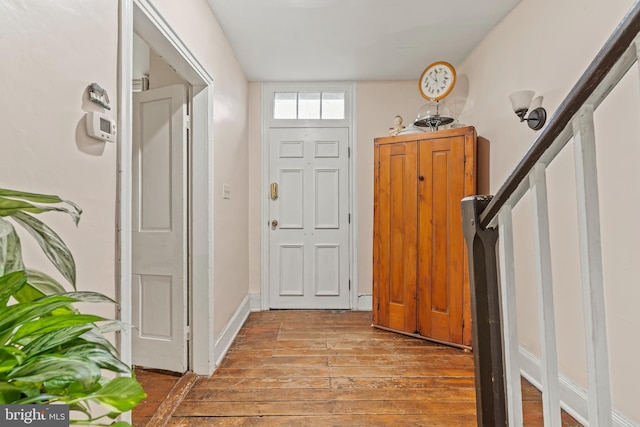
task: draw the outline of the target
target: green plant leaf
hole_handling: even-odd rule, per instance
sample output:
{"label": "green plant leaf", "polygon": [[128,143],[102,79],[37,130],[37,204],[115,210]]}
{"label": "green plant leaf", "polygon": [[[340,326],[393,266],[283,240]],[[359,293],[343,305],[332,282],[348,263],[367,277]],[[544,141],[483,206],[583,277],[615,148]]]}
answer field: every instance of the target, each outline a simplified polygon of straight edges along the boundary
{"label": "green plant leaf", "polygon": [[25,269],[22,259],[20,240],[12,224],[0,217],[0,276],[12,272]]}
{"label": "green plant leaf", "polygon": [[22,391],[17,387],[5,381],[0,381],[0,404],[8,404],[13,403],[22,396]]}
{"label": "green plant leaf", "polygon": [[22,338],[29,336],[38,336],[51,333],[51,332],[73,326],[88,324],[92,324],[99,321],[106,320],[102,317],[93,315],[72,314],[68,315],[61,315],[41,318],[24,324],[17,330],[12,338],[12,342],[17,342]]}
{"label": "green plant leaf", "polygon": [[52,402],[61,401],[65,401],[60,396],[56,394],[46,393],[39,393],[28,397],[17,400],[10,403],[19,404],[27,404],[40,403],[44,404]]}
{"label": "green plant leaf", "polygon": [[105,338],[97,329],[93,329],[83,334],[80,338],[86,342],[87,342],[99,345],[106,349],[110,352],[114,354],[118,354],[117,350],[110,341]]}
{"label": "green plant leaf", "polygon": [[59,236],[48,226],[38,219],[23,212],[18,212],[13,215],[13,219],[30,233],[38,243],[45,254],[62,275],[70,282],[75,290],[76,284],[76,272],[74,259],[69,249]]}
{"label": "green plant leaf", "polygon": [[87,388],[96,383],[99,379],[101,375],[100,369],[94,364],[89,361],[79,358],[66,357],[57,355],[45,355],[28,359],[24,365],[15,369],[7,375],[8,379],[18,382],[35,383],[40,383],[51,382],[50,386],[56,389],[60,388],[75,381],[80,381]]}
{"label": "green plant leaf", "polygon": [[50,331],[50,332],[35,339],[21,349],[28,355],[33,356],[38,355],[68,343],[90,330],[94,329],[96,327],[91,324],[82,324],[80,325],[72,326],[57,330]]}
{"label": "green plant leaf", "polygon": [[[59,197],[54,195],[47,195],[23,192],[4,189],[0,189],[0,216],[8,216],[13,215],[18,211],[24,211],[34,213],[41,213],[49,211],[58,211],[66,213],[71,216],[75,223],[78,224],[82,210],[79,206],[72,202],[67,200],[63,200]],[[59,205],[64,204],[70,205],[71,209]]]}
{"label": "green plant leaf", "polygon": [[[15,304],[5,307],[0,307],[0,336],[11,332],[16,326],[42,316],[48,315],[55,309],[68,305],[76,300],[67,296],[54,295],[45,297],[35,301]],[[5,342],[8,337],[4,337],[4,340],[0,339],[0,344]]]}
{"label": "green plant leaf", "polygon": [[0,348],[0,374],[10,371],[23,362],[26,356],[20,349],[10,346],[4,346]]}
{"label": "green plant leaf", "polygon": [[12,216],[20,212],[25,211],[33,213],[42,213],[47,211],[41,208],[36,207],[30,203],[18,200],[14,200],[2,197],[0,197],[0,216]]}
{"label": "green plant leaf", "polygon": [[32,193],[0,188],[0,196],[21,199],[29,200],[34,202],[43,203],[62,203],[63,201],[59,196],[53,195],[46,195],[42,194]]}
{"label": "green plant leaf", "polygon": [[16,271],[18,272],[13,272],[0,277],[0,306],[7,306],[10,297],[17,292],[26,284],[27,276],[24,271]]}
{"label": "green plant leaf", "polygon": [[129,422],[121,421],[117,421],[119,422],[115,422],[111,424],[110,423],[110,427],[131,427],[131,424],[127,423]]}
{"label": "green plant leaf", "polygon": [[17,301],[22,302],[32,301],[48,295],[65,293],[66,289],[57,281],[45,273],[35,270],[27,269],[27,285],[13,296]]}
{"label": "green plant leaf", "polygon": [[87,396],[88,399],[94,400],[107,407],[113,408],[113,410],[120,412],[125,412],[134,408],[140,401],[146,397],[146,394],[139,383],[134,378],[126,377],[118,377],[113,379],[98,391]]}
{"label": "green plant leaf", "polygon": [[100,303],[116,303],[116,301],[112,299],[101,293],[95,292],[83,291],[85,292],[68,292],[59,295],[72,298],[77,302]]}
{"label": "green plant leaf", "polygon": [[129,374],[130,372],[130,368],[116,357],[112,352],[98,344],[88,343],[87,344],[75,345],[68,349],[64,350],[64,354],[68,356],[79,356],[89,359],[101,368],[120,373]]}

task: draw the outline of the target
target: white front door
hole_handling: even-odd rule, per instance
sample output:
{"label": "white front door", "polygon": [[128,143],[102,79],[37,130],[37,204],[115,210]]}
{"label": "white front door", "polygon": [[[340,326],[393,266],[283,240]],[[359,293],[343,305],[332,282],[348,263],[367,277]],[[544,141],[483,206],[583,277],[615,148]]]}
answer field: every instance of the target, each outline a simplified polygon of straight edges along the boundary
{"label": "white front door", "polygon": [[132,309],[134,328],[132,335],[132,359],[134,365],[179,372],[187,370],[187,347],[185,331],[187,324],[187,171],[186,87],[180,85],[134,93],[133,125],[132,260]]}
{"label": "white front door", "polygon": [[270,282],[270,308],[317,309],[350,309],[349,237],[348,154],[348,128],[272,128],[269,135],[270,157],[270,250],[269,254]]}

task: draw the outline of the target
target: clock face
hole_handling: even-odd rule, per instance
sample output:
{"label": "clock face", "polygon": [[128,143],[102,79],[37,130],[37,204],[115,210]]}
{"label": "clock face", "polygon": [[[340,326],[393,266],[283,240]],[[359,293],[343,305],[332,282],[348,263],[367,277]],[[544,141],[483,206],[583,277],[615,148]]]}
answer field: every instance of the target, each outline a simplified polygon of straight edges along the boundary
{"label": "clock face", "polygon": [[456,76],[455,70],[452,65],[446,62],[440,61],[432,64],[425,69],[422,74],[419,81],[419,88],[422,96],[427,99],[437,101],[447,96],[455,86]]}

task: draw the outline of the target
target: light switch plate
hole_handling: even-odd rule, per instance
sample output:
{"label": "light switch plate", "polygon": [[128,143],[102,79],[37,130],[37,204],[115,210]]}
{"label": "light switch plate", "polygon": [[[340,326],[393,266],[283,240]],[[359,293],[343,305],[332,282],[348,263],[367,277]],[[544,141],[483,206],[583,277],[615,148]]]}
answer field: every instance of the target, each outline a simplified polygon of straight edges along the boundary
{"label": "light switch plate", "polygon": [[223,199],[230,199],[231,197],[231,189],[230,185],[225,183],[224,185],[223,183]]}

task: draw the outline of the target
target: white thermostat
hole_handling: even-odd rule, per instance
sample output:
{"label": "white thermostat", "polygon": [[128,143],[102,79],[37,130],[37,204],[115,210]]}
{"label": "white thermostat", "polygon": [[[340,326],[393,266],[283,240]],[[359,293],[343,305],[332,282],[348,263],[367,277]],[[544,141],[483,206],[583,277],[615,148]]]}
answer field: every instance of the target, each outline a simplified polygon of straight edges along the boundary
{"label": "white thermostat", "polygon": [[86,125],[89,136],[104,141],[115,142],[116,136],[116,121],[112,118],[102,113],[91,111],[86,114]]}

